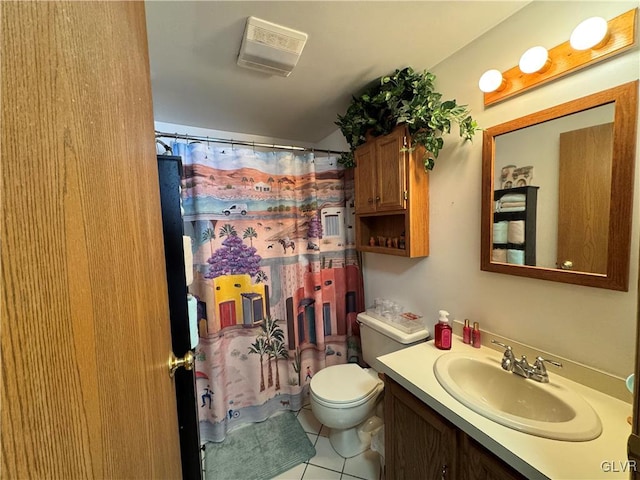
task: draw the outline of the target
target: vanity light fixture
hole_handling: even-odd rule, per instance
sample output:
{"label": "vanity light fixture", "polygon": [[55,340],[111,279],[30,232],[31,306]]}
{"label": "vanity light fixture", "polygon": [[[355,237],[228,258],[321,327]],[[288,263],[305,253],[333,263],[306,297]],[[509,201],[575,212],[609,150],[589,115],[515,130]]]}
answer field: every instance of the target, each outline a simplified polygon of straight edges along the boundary
{"label": "vanity light fixture", "polygon": [[[530,89],[601,61],[630,49],[635,45],[635,38],[637,7],[606,22],[606,30],[601,20],[596,20],[589,18],[576,27],[571,35],[571,39],[546,51],[543,47],[534,47],[523,54],[518,65],[501,73],[502,81],[496,89],[483,88],[484,82],[479,83],[479,87],[484,93],[484,105],[487,106],[501,101]],[[592,36],[590,41],[579,41],[583,31],[599,34]]]}
{"label": "vanity light fixture", "polygon": [[521,72],[526,74],[541,73],[549,69],[551,62],[547,49],[541,46],[537,46],[527,49],[519,60],[519,68]]}
{"label": "vanity light fixture", "polygon": [[487,93],[490,92],[500,91],[505,88],[507,83],[502,74],[499,70],[495,69],[490,69],[485,72],[480,78],[479,82],[479,86],[480,90]]}
{"label": "vanity light fixture", "polygon": [[570,44],[572,48],[579,51],[600,48],[604,46],[610,38],[607,21],[601,17],[590,17],[579,24],[573,31],[570,37]]}

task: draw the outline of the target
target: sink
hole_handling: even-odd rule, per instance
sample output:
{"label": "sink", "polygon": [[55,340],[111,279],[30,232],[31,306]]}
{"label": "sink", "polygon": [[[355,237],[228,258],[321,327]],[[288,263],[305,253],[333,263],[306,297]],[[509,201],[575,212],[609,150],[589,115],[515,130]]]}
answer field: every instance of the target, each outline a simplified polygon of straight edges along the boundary
{"label": "sink", "polygon": [[570,441],[588,441],[596,438],[602,433],[602,425],[597,414],[586,400],[574,391],[552,378],[549,383],[540,383],[503,370],[498,359],[483,355],[474,355],[458,353],[447,353],[439,357],[434,364],[434,372],[438,381],[447,392],[464,405],[479,414],[502,425],[526,433],[552,439]]}

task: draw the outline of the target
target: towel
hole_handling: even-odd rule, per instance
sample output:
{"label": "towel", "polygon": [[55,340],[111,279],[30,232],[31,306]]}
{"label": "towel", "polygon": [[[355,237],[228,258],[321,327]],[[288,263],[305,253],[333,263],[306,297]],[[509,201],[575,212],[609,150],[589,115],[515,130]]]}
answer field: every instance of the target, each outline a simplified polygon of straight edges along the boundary
{"label": "towel", "polygon": [[507,242],[520,245],[525,243],[525,220],[518,220],[516,221],[509,221],[507,231]]}
{"label": "towel", "polygon": [[185,279],[187,287],[193,283],[193,262],[192,245],[192,241],[190,236],[183,236],[183,246],[185,269]]}
{"label": "towel", "polygon": [[193,349],[198,345],[199,339],[198,330],[197,307],[197,298],[187,293],[188,313],[189,320],[190,342],[190,348]]}
{"label": "towel", "polygon": [[524,265],[524,259],[525,261],[524,254],[524,250],[508,249],[507,252],[507,263],[511,264]]}
{"label": "towel", "polygon": [[493,243],[504,244],[508,243],[507,242],[508,224],[507,220],[493,223]]}
{"label": "towel", "polygon": [[494,262],[498,262],[507,263],[507,250],[505,249],[493,249],[492,252],[492,261]]}
{"label": "towel", "polygon": [[512,193],[510,194],[506,194],[500,197],[498,201],[505,202],[525,202],[526,198],[525,194],[516,194]]}
{"label": "towel", "polygon": [[520,207],[503,207],[496,211],[499,212],[516,212],[525,211],[527,207],[523,206],[518,206]]}
{"label": "towel", "polygon": [[505,208],[520,207],[524,207],[526,206],[526,202],[500,202],[500,208]]}

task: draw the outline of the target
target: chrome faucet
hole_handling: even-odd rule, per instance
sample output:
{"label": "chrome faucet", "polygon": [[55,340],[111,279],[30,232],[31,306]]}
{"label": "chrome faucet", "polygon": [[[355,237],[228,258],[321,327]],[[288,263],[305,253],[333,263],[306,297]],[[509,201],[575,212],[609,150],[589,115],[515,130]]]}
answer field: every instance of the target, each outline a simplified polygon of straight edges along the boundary
{"label": "chrome faucet", "polygon": [[520,359],[516,358],[510,346],[492,339],[492,343],[499,345],[505,349],[501,363],[502,368],[525,378],[529,378],[536,381],[544,383],[548,383],[549,379],[545,363],[549,363],[558,367],[562,367],[562,363],[552,360],[548,360],[538,355],[533,365],[529,364],[525,355],[522,355]]}

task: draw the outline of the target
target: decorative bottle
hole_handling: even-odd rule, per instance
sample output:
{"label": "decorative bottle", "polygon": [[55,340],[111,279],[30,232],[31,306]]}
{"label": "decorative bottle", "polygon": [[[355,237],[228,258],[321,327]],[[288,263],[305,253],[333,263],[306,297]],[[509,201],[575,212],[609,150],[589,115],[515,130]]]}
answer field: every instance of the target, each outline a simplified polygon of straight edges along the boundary
{"label": "decorative bottle", "polygon": [[471,344],[471,330],[472,332],[468,319],[465,319],[464,323],[463,332],[463,343],[467,344]]}
{"label": "decorative bottle", "polygon": [[481,333],[479,329],[479,324],[478,322],[474,322],[473,327],[473,329],[471,333],[472,342],[472,346],[476,348],[480,348],[481,346]]}
{"label": "decorative bottle", "polygon": [[447,311],[441,310],[439,312],[439,320],[435,327],[435,346],[439,349],[443,350],[447,350],[451,349],[452,337],[452,329],[449,323],[448,317],[449,313]]}

